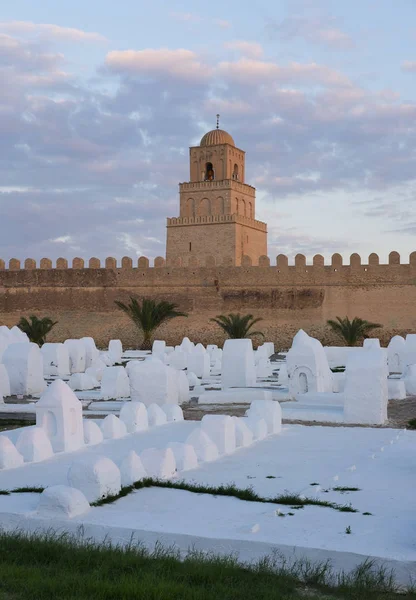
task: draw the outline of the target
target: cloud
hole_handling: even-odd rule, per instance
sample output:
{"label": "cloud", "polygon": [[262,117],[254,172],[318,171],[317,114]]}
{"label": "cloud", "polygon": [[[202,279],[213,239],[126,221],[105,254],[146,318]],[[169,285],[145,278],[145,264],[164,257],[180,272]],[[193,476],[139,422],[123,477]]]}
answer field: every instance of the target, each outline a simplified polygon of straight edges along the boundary
{"label": "cloud", "polygon": [[[313,214],[327,214],[323,197],[333,204],[341,191],[346,213],[345,228],[350,227],[349,212],[354,216],[360,207],[348,205],[350,193],[397,195],[400,185],[416,189],[416,103],[404,102],[396,92],[355,86],[343,73],[324,64],[308,63],[281,64],[275,61],[241,58],[221,62],[185,49],[151,49],[108,53],[105,69],[99,70],[99,87],[72,72],[64,73],[65,57],[35,41],[21,41],[9,35],[0,39],[0,78],[7,82],[0,97],[0,209],[0,256],[5,259],[12,255],[55,258],[62,254],[101,257],[141,253],[153,257],[164,253],[161,243],[165,238],[165,217],[178,215],[177,182],[189,180],[189,149],[215,122],[214,114],[221,113],[221,126],[231,132],[238,147],[247,151],[246,182],[257,186],[261,200],[258,218],[269,220],[270,244],[293,254],[300,250],[308,255],[325,248],[341,249],[346,245],[341,235],[331,240],[321,231],[312,236],[306,228],[290,229],[297,211],[309,206]],[[374,223],[378,205],[368,205],[359,222]],[[289,206],[290,216],[278,217],[280,206]],[[409,207],[415,201],[411,194],[402,201]],[[387,215],[399,211],[399,202]],[[407,223],[416,221],[409,213]]]}
{"label": "cloud", "polygon": [[244,56],[251,58],[260,58],[263,54],[263,50],[261,44],[255,42],[251,42],[243,40],[237,40],[233,41],[227,42],[224,45],[225,49],[234,50],[238,52]]}
{"label": "cloud", "polygon": [[272,36],[276,36],[283,41],[290,41],[297,38],[302,38],[311,43],[327,46],[333,49],[344,50],[354,47],[354,43],[351,37],[339,28],[335,26],[335,20],[328,18],[316,18],[308,17],[292,16],[283,20],[279,23],[269,23],[267,29]]}
{"label": "cloud", "polygon": [[229,81],[241,84],[252,85],[274,81],[288,83],[325,85],[340,86],[348,86],[352,84],[347,76],[334,69],[314,63],[303,64],[294,62],[289,64],[289,66],[281,66],[273,62],[269,62],[245,58],[242,58],[237,61],[233,62],[226,61],[220,62],[217,69],[217,73]]}
{"label": "cloud", "polygon": [[128,50],[124,51],[112,51],[107,54],[105,61],[107,68],[113,72],[135,75],[174,77],[187,80],[198,80],[205,79],[210,72],[210,68],[202,63],[194,51],[183,49],[177,49],[173,50],[165,48],[165,49]]}
{"label": "cloud", "polygon": [[416,72],[416,61],[404,61],[402,64],[402,70],[408,72]]}
{"label": "cloud", "polygon": [[95,32],[87,32],[79,29],[64,27],[53,24],[38,24],[28,21],[4,21],[0,23],[0,31],[15,34],[32,34],[47,39],[76,42],[103,42],[107,39],[100,34]]}

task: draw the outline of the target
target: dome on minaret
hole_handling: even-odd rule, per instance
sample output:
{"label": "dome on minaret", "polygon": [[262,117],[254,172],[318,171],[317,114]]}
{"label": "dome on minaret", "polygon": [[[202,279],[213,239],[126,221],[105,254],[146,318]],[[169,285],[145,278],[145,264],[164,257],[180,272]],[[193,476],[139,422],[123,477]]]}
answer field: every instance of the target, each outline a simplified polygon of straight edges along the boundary
{"label": "dome on minaret", "polygon": [[205,134],[202,138],[200,142],[200,146],[210,146],[223,144],[227,144],[235,146],[234,140],[231,135],[227,132],[223,130],[217,128]]}

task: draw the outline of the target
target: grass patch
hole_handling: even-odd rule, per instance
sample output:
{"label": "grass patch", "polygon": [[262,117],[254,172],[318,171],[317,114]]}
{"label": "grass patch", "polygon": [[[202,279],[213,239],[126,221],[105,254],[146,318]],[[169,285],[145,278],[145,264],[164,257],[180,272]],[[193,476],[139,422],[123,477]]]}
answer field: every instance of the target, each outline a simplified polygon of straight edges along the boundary
{"label": "grass patch", "polygon": [[360,488],[356,487],[338,486],[333,488],[332,487],[333,491],[342,492],[340,493],[347,492],[352,492],[361,491]]}
{"label": "grass patch", "polygon": [[412,430],[416,429],[416,418],[412,418],[414,419],[410,419],[407,424],[407,428]]}
{"label": "grass patch", "polygon": [[5,495],[5,496],[9,495],[13,493],[41,493],[43,492],[45,488],[41,487],[33,487],[27,486],[29,487],[22,487],[16,488],[9,490],[0,490],[0,495]]}
{"label": "grass patch", "polygon": [[270,475],[266,476],[267,479],[274,479],[277,477]]}
{"label": "grass patch", "polygon": [[334,373],[345,372],[345,366],[339,366],[331,368],[331,371]]}
{"label": "grass patch", "polygon": [[244,501],[287,505],[293,507],[303,507],[309,505],[326,507],[343,512],[349,512],[354,513],[359,512],[350,505],[343,505],[332,502],[320,500],[315,498],[306,498],[296,494],[283,494],[270,498],[263,497],[257,494],[252,487],[244,488],[237,488],[235,484],[230,484],[215,486],[177,481],[161,480],[150,478],[145,478],[130,486],[126,486],[122,488],[119,494],[107,496],[91,504],[96,507],[112,503],[136,490],[152,487],[181,490],[199,494],[207,494],[215,496],[221,496],[234,497]]}
{"label": "grass patch", "polygon": [[362,514],[365,516],[372,516],[374,515],[370,512],[363,512]]}
{"label": "grass patch", "polygon": [[[276,553],[251,564],[240,562],[236,556],[220,556],[210,553],[190,551],[183,555],[175,548],[166,549],[158,544],[150,551],[132,540],[125,548],[107,543],[98,545],[87,539],[65,535],[59,536],[52,534],[38,536],[0,533],[2,556],[0,564],[0,599],[5,600],[40,600],[52,598],[62,600],[131,600],[135,599],[156,600],[268,600],[334,599],[351,600],[394,600],[398,589],[392,573],[370,561],[366,561],[350,573],[335,574],[329,562],[316,563],[303,559],[289,561]],[[415,594],[410,591],[401,596],[401,600],[415,599]]]}
{"label": "grass patch", "polygon": [[319,486],[320,484],[316,482],[312,482],[314,483],[311,483],[308,485],[313,486]]}

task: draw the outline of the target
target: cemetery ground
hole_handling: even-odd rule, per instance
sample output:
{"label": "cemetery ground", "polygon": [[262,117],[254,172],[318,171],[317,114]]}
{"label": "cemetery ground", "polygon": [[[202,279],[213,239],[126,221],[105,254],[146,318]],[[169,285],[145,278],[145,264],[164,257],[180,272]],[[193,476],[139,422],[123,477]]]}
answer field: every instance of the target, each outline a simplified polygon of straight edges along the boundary
{"label": "cemetery ground", "polygon": [[306,561],[301,561],[291,567],[283,564],[277,555],[250,565],[240,564],[234,556],[225,557],[205,556],[193,551],[182,557],[173,549],[156,548],[153,553],[133,544],[123,550],[107,544],[98,546],[87,540],[75,542],[68,537],[47,535],[42,538],[16,534],[10,535],[0,534],[2,557],[0,564],[0,600],[44,600],[52,598],[62,600],[131,600],[141,598],[148,600],[256,600],[409,600],[416,598],[415,590],[398,588],[387,571],[374,569],[370,563],[366,563],[349,576],[335,575],[327,563],[312,565]]}

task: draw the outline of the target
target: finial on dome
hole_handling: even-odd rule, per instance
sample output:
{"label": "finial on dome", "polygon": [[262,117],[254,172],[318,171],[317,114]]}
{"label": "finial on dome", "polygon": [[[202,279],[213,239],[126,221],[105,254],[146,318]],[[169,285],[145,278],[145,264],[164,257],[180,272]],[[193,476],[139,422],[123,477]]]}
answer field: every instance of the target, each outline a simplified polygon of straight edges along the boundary
{"label": "finial on dome", "polygon": [[217,114],[216,116],[217,120],[216,125],[216,129],[219,129],[219,122],[220,114]]}

